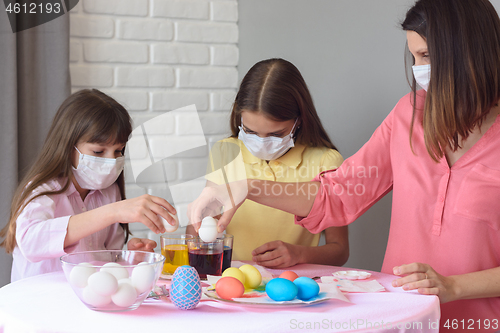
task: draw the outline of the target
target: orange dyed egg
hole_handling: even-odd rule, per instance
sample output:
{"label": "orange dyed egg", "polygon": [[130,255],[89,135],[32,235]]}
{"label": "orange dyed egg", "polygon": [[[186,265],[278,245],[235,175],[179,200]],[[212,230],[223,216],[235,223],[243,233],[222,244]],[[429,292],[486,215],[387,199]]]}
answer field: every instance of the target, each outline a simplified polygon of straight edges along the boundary
{"label": "orange dyed egg", "polygon": [[293,282],[298,276],[295,272],[291,271],[284,271],[279,277],[279,278],[283,278],[289,280]]}
{"label": "orange dyed egg", "polygon": [[244,293],[245,289],[243,284],[237,279],[233,277],[227,276],[220,278],[216,284],[216,291],[219,296],[220,297],[227,300],[231,300],[232,298],[236,298],[241,297]]}

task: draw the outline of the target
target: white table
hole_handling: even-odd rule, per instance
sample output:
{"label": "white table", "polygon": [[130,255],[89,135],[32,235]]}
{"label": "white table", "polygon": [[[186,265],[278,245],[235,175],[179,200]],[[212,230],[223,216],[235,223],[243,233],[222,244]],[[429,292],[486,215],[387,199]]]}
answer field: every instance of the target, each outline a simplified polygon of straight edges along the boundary
{"label": "white table", "polygon": [[[73,292],[61,271],[29,278],[7,285],[0,289],[0,333],[23,332],[103,332],[122,333],[135,332],[140,333],[173,332],[309,332],[317,331],[326,332],[437,332],[440,314],[439,301],[436,296],[425,296],[391,287],[391,282],[396,276],[373,272],[373,277],[386,288],[388,292],[370,293],[346,293],[347,298],[353,303],[331,300],[311,306],[289,306],[273,307],[243,306],[214,301],[202,301],[196,309],[185,311],[177,309],[167,298],[160,300],[147,299],[137,310],[111,313],[93,311],[84,306]],[[317,265],[298,265],[291,268],[301,276],[313,277],[331,275],[332,272],[347,269],[337,267]],[[269,270],[274,274],[279,274],[283,270]],[[399,321],[400,329],[393,329]]]}

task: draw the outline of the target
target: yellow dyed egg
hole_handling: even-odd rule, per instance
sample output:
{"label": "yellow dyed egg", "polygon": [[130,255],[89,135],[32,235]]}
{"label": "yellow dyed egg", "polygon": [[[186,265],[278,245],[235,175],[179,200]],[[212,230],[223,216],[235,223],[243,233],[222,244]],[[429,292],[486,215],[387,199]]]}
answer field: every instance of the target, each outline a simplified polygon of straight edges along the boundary
{"label": "yellow dyed egg", "polygon": [[229,267],[222,273],[222,277],[227,277],[225,276],[233,277],[237,279],[244,285],[245,283],[245,276],[243,272],[239,269],[235,267]]}
{"label": "yellow dyed egg", "polygon": [[261,283],[262,281],[262,277],[260,273],[254,266],[247,264],[243,265],[239,269],[243,274],[245,276],[245,280],[244,284],[246,288],[253,289],[257,288]]}

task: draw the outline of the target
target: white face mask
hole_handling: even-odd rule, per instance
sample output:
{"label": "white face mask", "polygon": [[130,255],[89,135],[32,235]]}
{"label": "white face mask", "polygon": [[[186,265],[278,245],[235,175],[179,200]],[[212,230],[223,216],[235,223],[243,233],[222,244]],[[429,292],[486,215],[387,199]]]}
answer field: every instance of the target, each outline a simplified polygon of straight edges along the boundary
{"label": "white face mask", "polygon": [[428,65],[412,66],[414,76],[417,83],[421,87],[426,91],[427,91],[429,84],[430,80],[431,72],[430,64],[426,64]]}
{"label": "white face mask", "polygon": [[114,183],[122,171],[124,166],[124,157],[122,156],[115,159],[109,158],[105,158],[82,154],[79,150],[75,147],[79,154],[79,162],[76,170],[73,166],[73,174],[80,187],[84,189],[95,190],[105,189]]}
{"label": "white face mask", "polygon": [[283,138],[275,137],[271,136],[262,138],[255,134],[248,134],[243,130],[242,126],[239,126],[240,131],[238,137],[244,144],[247,149],[255,156],[263,160],[275,160],[285,154],[290,148],[294,147],[293,134],[293,130],[297,121],[296,120],[292,129],[290,133]]}

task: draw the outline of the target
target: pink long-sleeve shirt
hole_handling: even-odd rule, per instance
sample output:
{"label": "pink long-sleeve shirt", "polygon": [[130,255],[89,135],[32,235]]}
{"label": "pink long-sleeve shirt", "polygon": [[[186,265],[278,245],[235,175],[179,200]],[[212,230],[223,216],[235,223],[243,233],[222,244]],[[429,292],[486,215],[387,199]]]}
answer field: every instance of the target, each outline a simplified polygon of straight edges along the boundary
{"label": "pink long-sleeve shirt", "polygon": [[[115,202],[121,199],[118,186],[114,184],[106,189],[92,191],[82,200],[80,195],[72,183],[64,193],[52,195],[41,196],[31,201],[23,210],[16,221],[16,239],[17,245],[13,252],[13,262],[11,276],[12,282],[26,277],[61,270],[60,257],[67,253],[91,250],[110,249],[121,249],[124,244],[125,237],[123,228],[117,223],[107,227],[85,238],[70,246],[64,248],[64,241],[66,236],[68,223],[71,216]],[[65,180],[57,179],[44,184],[35,190],[36,194],[48,190],[52,191],[61,189]]]}
{"label": "pink long-sleeve shirt", "polygon": [[[428,263],[440,274],[447,276],[480,271],[500,266],[500,164],[500,116],[476,144],[469,150],[450,168],[445,157],[437,163],[430,158],[425,146],[422,122],[425,93],[422,89],[417,95],[417,113],[413,129],[412,150],[409,141],[409,135],[412,113],[411,94],[402,98],[365,145],[355,154],[346,160],[339,169],[321,173],[313,181],[321,181],[321,189],[308,216],[304,218],[296,217],[296,223],[315,233],[328,227],[346,225],[354,221],[389,191],[393,190],[393,198],[390,231],[382,272],[392,274],[393,267],[414,262]],[[465,329],[474,320],[480,320],[480,330],[484,329],[484,320],[497,320],[497,330],[500,330],[500,297],[450,302],[442,305],[442,329],[447,320],[465,320]],[[479,329],[477,321],[474,328]]]}

